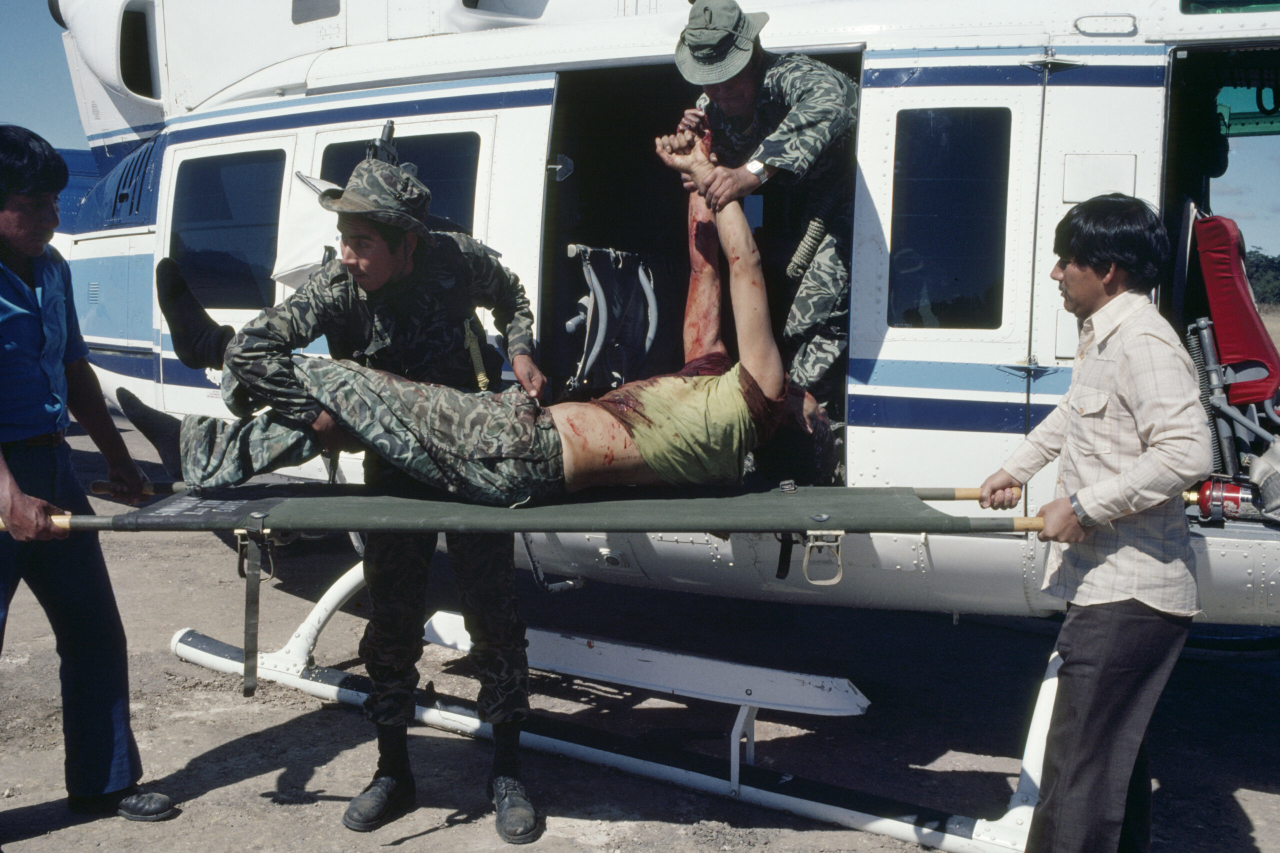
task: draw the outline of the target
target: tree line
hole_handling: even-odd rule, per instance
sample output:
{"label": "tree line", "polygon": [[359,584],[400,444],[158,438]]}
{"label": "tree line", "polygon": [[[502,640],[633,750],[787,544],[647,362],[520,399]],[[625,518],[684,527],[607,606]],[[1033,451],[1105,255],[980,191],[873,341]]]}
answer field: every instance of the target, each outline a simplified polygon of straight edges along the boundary
{"label": "tree line", "polygon": [[1280,256],[1267,255],[1259,247],[1253,246],[1246,252],[1245,267],[1258,304],[1280,305]]}

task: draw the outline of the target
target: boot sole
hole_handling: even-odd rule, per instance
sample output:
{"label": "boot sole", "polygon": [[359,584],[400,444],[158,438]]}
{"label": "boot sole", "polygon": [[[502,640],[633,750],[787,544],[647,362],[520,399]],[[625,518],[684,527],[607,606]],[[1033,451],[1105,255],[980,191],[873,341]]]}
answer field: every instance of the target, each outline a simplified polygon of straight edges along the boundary
{"label": "boot sole", "polygon": [[176,813],[175,809],[171,808],[164,812],[153,815],[141,815],[128,812],[121,810],[116,811],[118,816],[127,820],[134,821],[151,822],[164,820],[170,818]]}
{"label": "boot sole", "polygon": [[516,835],[505,833],[500,829],[495,828],[500,839],[505,842],[511,844],[526,844],[535,841],[539,836],[540,825],[536,824],[528,833]]}
{"label": "boot sole", "polygon": [[416,802],[416,798],[409,799],[405,802],[391,804],[385,814],[373,821],[358,821],[343,813],[342,824],[348,829],[358,832],[370,832],[393,820],[398,818],[411,811]]}

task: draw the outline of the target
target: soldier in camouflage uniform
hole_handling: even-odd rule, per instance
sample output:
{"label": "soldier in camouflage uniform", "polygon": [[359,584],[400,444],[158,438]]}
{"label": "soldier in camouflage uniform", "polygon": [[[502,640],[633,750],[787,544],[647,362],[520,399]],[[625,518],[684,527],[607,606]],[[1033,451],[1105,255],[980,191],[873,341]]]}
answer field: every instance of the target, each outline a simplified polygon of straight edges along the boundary
{"label": "soldier in camouflage uniform", "polygon": [[705,88],[694,109],[687,110],[677,129],[709,137],[720,168],[697,186],[689,180],[691,221],[705,221],[728,202],[749,195],[769,180],[790,191],[785,228],[767,228],[761,240],[776,336],[792,379],[822,402],[833,419],[841,421],[848,336],[853,184],[853,141],[859,87],[844,74],[799,54],[776,55],[762,50],[757,33],[768,20],[767,13],[745,14],[733,0],[696,0],[676,50],[675,61],[685,80]]}
{"label": "soldier in camouflage uniform", "polygon": [[[198,363],[201,340],[226,338],[181,283],[172,261],[163,262],[157,273],[161,299],[176,344],[183,342],[193,367],[223,367],[222,398],[240,421],[188,416],[183,445],[207,447],[200,466],[222,474],[204,485],[240,483],[271,458],[275,467],[297,464],[323,450],[361,450],[305,390],[290,357],[311,342],[325,335],[331,356],[415,381],[440,384],[467,391],[481,390],[497,379],[503,359],[485,340],[474,308],[491,309],[523,393],[539,397],[546,381],[532,361],[532,312],[521,284],[483,245],[463,234],[430,232],[425,224],[431,195],[412,170],[370,158],[357,165],[344,191],[329,190],[320,197],[321,206],[338,213],[343,254],[324,266],[282,304],[265,310],[230,340],[221,363]],[[414,803],[414,783],[407,752],[406,727],[413,718],[425,615],[428,570],[438,534],[369,533],[363,564],[373,609],[359,650],[375,686],[364,707],[378,730],[379,762],[373,783],[348,807],[343,824],[358,831],[372,830]],[[514,579],[512,534],[450,534],[446,538],[474,661],[480,673],[479,718],[494,725],[495,757],[489,787],[498,811],[497,829],[504,840],[520,843],[535,838],[535,814],[517,777],[520,724],[529,710],[525,625],[518,615]],[[365,453],[365,483],[392,490],[408,478],[372,453]],[[122,395],[122,405],[139,426],[149,415]]]}

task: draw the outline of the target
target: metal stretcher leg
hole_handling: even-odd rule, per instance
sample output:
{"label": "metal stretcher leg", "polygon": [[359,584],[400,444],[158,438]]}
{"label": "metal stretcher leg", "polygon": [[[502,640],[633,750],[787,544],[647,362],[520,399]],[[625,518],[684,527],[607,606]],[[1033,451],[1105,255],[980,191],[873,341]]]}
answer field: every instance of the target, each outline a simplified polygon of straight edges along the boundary
{"label": "metal stretcher leg", "polygon": [[258,638],[259,626],[261,569],[263,556],[267,546],[265,539],[261,533],[246,535],[245,584],[244,649],[243,696],[252,697],[256,690],[257,680]]}
{"label": "metal stretcher leg", "polygon": [[[740,771],[742,763],[753,767],[755,750],[754,733],[754,724],[759,708],[743,704],[739,709],[730,737],[730,796],[737,797],[741,794]],[[746,738],[744,762],[742,755],[744,748],[741,743],[744,733]]]}

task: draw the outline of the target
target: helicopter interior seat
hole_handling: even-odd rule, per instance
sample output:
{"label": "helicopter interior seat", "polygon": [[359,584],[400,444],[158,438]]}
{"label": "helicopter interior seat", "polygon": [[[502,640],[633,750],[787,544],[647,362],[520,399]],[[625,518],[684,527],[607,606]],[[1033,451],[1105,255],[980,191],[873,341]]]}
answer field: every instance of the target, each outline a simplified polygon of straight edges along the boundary
{"label": "helicopter interior seat", "polygon": [[568,246],[568,256],[581,260],[588,293],[577,302],[577,313],[565,323],[566,332],[573,335],[583,332],[583,349],[574,372],[566,382],[558,399],[569,399],[602,393],[636,378],[657,334],[659,313],[652,274],[640,255],[607,248],[594,248],[577,244]]}
{"label": "helicopter interior seat", "polygon": [[1221,216],[1205,216],[1194,222],[1196,250],[1213,321],[1218,362],[1229,372],[1225,378],[1228,402],[1237,408],[1272,404],[1280,387],[1280,356],[1259,315],[1244,264],[1245,246],[1239,229],[1233,220]]}
{"label": "helicopter interior seat", "polygon": [[1244,263],[1245,245],[1237,224],[1225,217],[1204,215],[1188,202],[1189,227],[1184,225],[1180,270],[1175,279],[1175,291],[1190,279],[1202,283],[1209,317],[1190,318],[1185,342],[1200,375],[1201,395],[1213,439],[1214,472],[1229,479],[1240,476],[1252,457],[1269,449],[1280,430],[1280,418],[1275,409],[1275,396],[1280,387],[1280,356],[1259,314]]}

